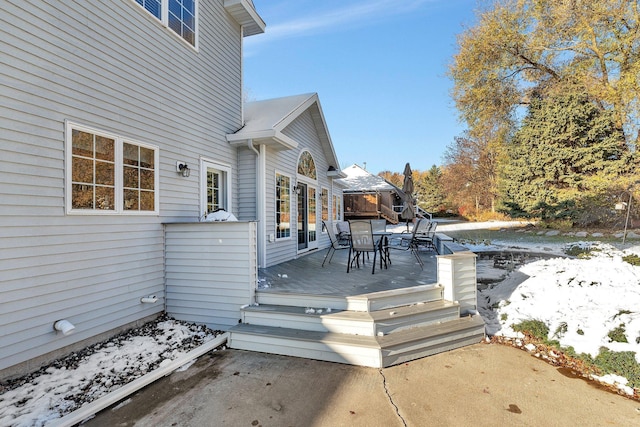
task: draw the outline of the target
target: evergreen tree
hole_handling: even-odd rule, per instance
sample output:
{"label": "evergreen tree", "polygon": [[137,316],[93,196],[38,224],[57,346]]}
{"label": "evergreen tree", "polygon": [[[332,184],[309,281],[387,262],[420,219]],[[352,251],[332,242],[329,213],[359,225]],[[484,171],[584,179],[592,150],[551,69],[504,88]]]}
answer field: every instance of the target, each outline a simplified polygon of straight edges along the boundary
{"label": "evergreen tree", "polygon": [[434,164],[428,171],[413,171],[413,175],[415,186],[415,192],[419,207],[430,213],[435,213],[446,210],[445,205],[446,198],[444,194],[441,181],[442,177],[442,171]]}
{"label": "evergreen tree", "polygon": [[595,223],[605,220],[613,205],[611,197],[621,182],[632,170],[632,155],[626,146],[624,137],[610,110],[604,110],[588,100],[586,95],[574,90],[563,91],[559,90],[552,96],[532,98],[527,115],[507,148],[507,160],[502,170],[500,185],[502,197],[502,210],[513,216],[539,217],[543,219],[564,219],[583,224]]}

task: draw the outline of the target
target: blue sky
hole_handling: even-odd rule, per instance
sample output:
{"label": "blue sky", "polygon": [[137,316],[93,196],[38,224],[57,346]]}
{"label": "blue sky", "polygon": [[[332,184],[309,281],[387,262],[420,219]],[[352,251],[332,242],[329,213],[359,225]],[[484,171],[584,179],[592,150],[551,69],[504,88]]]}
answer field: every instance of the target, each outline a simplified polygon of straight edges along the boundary
{"label": "blue sky", "polygon": [[406,162],[410,162],[413,169],[426,170],[435,165],[441,165],[445,147],[464,131],[450,97],[451,82],[445,75],[455,50],[456,35],[474,22],[475,0],[253,0],[258,12],[267,24],[266,33],[245,38],[245,89],[249,101],[314,92],[318,93],[328,128],[342,169],[354,163],[364,166],[374,174],[384,170],[401,173]]}

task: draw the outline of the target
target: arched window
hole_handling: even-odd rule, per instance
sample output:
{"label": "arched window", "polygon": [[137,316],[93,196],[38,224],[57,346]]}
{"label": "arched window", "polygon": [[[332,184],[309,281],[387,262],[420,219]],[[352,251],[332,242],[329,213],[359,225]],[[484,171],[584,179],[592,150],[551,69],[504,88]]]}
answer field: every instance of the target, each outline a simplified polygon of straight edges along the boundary
{"label": "arched window", "polygon": [[301,155],[299,159],[297,171],[299,174],[312,179],[317,179],[315,163],[311,154],[309,151],[304,151]]}

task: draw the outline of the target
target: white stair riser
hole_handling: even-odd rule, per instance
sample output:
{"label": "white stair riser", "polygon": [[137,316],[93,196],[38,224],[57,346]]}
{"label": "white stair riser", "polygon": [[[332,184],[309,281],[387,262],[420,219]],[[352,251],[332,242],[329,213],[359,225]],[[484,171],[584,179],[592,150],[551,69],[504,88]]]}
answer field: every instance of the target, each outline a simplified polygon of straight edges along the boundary
{"label": "white stair riser", "polygon": [[390,318],[383,321],[377,321],[375,325],[376,329],[375,334],[382,333],[386,335],[395,332],[417,327],[425,326],[457,319],[460,317],[459,308],[460,307],[456,306],[424,313],[419,313],[414,315],[397,318]]}
{"label": "white stair riser", "polygon": [[256,298],[257,304],[280,305],[302,307],[309,307],[330,308],[334,310],[346,310],[362,312],[388,309],[423,302],[442,300],[443,296],[443,287],[436,286],[425,289],[418,287],[414,291],[392,292],[382,292],[357,296],[337,297],[322,295],[268,292],[256,292]]}
{"label": "white stair riser", "polygon": [[310,331],[327,332],[332,332],[345,334],[371,336],[375,335],[374,331],[375,327],[372,322],[341,319],[334,319],[329,317],[309,315],[308,316],[277,312],[266,312],[246,311],[243,315],[244,323],[267,326],[291,328]]}
{"label": "white stair riser", "polygon": [[[389,356],[395,354],[411,352],[427,347],[437,347],[445,345],[469,338],[475,339],[484,335],[484,330],[480,330],[480,328],[469,328],[461,331],[454,331],[449,333],[427,338],[423,340],[415,340],[397,345],[389,348],[383,348],[382,351],[385,356]],[[479,340],[474,341],[479,343]]]}
{"label": "white stair riser", "polygon": [[391,317],[387,319],[375,321],[373,319],[363,320],[346,319],[330,315],[310,315],[294,314],[272,310],[262,312],[254,309],[243,311],[243,323],[275,327],[291,328],[310,331],[329,332],[356,335],[375,336],[379,333],[387,334],[415,327],[439,323],[460,318],[457,305],[446,308],[404,316]]}
{"label": "white stair riser", "polygon": [[380,353],[378,349],[358,346],[351,346],[340,344],[331,344],[315,341],[304,341],[265,336],[261,337],[251,334],[234,333],[230,336],[229,343],[230,348],[305,358],[361,366],[381,368]]}
{"label": "white stair riser", "polygon": [[[348,304],[345,297],[336,297],[317,295],[295,294],[264,292],[257,291],[256,298],[258,304],[279,305],[301,307],[315,307],[330,308],[333,310],[344,310],[348,309]],[[356,311],[366,311],[366,308],[361,310],[353,310]]]}
{"label": "white stair riser", "polygon": [[369,299],[368,311],[374,311],[394,308],[413,304],[423,302],[442,300],[442,288],[434,288],[427,291],[422,291],[414,293],[409,293],[400,295],[390,296],[385,298],[375,299]]}
{"label": "white stair riser", "polygon": [[244,334],[240,332],[231,332],[228,344],[230,348],[299,357],[362,366],[379,368],[390,366],[462,347],[479,343],[484,335],[484,331],[479,328],[470,328],[463,331],[449,333],[423,340],[397,345],[390,349],[381,349],[357,345],[277,337],[266,335]]}
{"label": "white stair riser", "polygon": [[386,367],[408,362],[414,360],[436,354],[479,343],[485,334],[476,334],[469,336],[454,340],[450,340],[427,346],[417,347],[413,348],[411,351],[397,352],[386,354],[383,350],[383,366]]}

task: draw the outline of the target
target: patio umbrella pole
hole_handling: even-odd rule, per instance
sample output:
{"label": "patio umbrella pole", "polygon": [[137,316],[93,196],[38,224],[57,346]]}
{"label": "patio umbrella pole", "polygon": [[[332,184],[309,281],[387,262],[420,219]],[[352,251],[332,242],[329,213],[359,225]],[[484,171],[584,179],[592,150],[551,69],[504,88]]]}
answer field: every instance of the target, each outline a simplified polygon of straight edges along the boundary
{"label": "patio umbrella pole", "polygon": [[412,176],[412,171],[409,163],[406,163],[404,171],[404,180],[402,190],[404,194],[405,198],[403,206],[403,209],[401,213],[401,217],[406,220],[407,233],[409,230],[409,222],[415,218],[415,213],[413,200],[413,196],[414,186]]}

